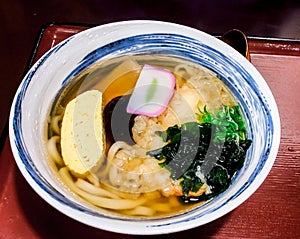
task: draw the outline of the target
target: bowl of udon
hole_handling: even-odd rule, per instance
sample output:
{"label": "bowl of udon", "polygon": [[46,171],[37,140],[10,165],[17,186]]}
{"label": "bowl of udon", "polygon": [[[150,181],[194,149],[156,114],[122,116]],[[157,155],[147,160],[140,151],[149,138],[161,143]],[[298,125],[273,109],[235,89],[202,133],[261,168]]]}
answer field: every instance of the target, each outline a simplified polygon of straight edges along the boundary
{"label": "bowl of udon", "polygon": [[25,178],[38,195],[62,213],[78,221],[99,229],[126,234],[162,234],[186,230],[203,225],[223,216],[237,207],[253,194],[266,178],[275,160],[280,141],[280,121],[275,100],[267,84],[261,75],[247,59],[224,42],[199,30],[168,22],[136,20],[105,24],[86,30],[71,37],[53,47],[34,64],[22,81],[16,93],[11,109],[9,124],[11,148],[18,167]]}

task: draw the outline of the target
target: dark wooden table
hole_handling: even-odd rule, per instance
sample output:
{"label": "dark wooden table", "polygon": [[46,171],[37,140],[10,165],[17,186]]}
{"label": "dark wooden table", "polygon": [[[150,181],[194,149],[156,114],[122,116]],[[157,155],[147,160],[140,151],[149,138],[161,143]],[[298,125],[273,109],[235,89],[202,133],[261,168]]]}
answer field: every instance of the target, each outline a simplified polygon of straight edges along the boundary
{"label": "dark wooden table", "polygon": [[[270,174],[262,185],[246,202],[230,213],[221,218],[203,226],[186,231],[173,234],[165,235],[164,238],[276,238],[300,238],[300,146],[300,99],[299,95],[300,89],[300,41],[263,38],[249,38],[251,61],[262,74],[270,87],[278,104],[281,120],[282,136],[278,155]],[[2,138],[4,145],[0,155],[0,238],[6,239],[11,238],[94,238],[151,238],[151,236],[137,236],[117,234],[96,229],[79,223],[63,215],[43,201],[30,187],[20,173],[14,161],[8,139],[6,131]],[[54,24],[44,28],[41,33],[32,57],[31,63],[35,62],[46,51],[62,40],[87,28],[83,26],[58,25]]]}

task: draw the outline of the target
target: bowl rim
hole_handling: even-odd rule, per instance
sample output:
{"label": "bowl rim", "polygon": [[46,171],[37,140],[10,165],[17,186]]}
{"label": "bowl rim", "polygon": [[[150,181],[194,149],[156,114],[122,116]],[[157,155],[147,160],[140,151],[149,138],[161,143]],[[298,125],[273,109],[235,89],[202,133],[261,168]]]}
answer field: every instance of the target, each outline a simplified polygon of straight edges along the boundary
{"label": "bowl rim", "polygon": [[[11,146],[15,160],[19,169],[27,181],[34,190],[38,194],[53,207],[68,216],[85,224],[101,229],[120,233],[142,235],[161,234],[181,231],[193,228],[205,224],[223,216],[237,207],[250,197],[259,187],[263,182],[269,173],[275,160],[278,151],[280,140],[280,119],[276,103],[271,91],[263,78],[253,65],[246,60],[246,59],[225,43],[206,33],[196,29],[174,23],[148,20],[130,20],[101,25],[85,30],[70,37],[55,46],[44,54],[30,69],[22,81],[17,91],[12,104],[9,121],[9,133]],[[272,149],[269,155],[268,162],[259,173],[260,177],[256,179],[254,186],[247,188],[247,193],[243,193],[243,198],[239,197],[230,202],[220,211],[212,217],[202,221],[196,220],[189,222],[183,221],[176,224],[175,228],[170,220],[166,220],[166,223],[156,224],[134,221],[139,226],[135,226],[124,228],[124,221],[114,221],[113,225],[109,225],[106,220],[101,218],[91,222],[86,222],[94,216],[84,214],[67,206],[63,206],[46,192],[33,178],[20,158],[19,149],[16,143],[17,138],[15,134],[14,123],[16,104],[25,84],[26,79],[30,80],[36,69],[46,61],[48,56],[67,46],[72,39],[86,39],[88,34],[117,27],[124,29],[128,26],[133,25],[148,25],[161,26],[162,28],[171,27],[181,30],[186,34],[191,33],[191,36],[195,36],[212,44],[211,46],[219,50],[221,48],[229,51],[232,57],[242,62],[254,75],[255,79],[259,78],[264,89],[267,97],[271,106],[274,123],[274,127],[277,133],[273,140]],[[99,226],[99,222],[105,223],[105,226]]]}

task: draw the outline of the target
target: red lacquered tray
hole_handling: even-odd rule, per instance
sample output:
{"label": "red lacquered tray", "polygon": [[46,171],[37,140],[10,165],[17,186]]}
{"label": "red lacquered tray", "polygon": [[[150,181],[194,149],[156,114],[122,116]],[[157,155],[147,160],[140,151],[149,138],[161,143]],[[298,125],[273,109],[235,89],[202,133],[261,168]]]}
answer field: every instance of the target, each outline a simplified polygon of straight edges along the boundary
{"label": "red lacquered tray", "polygon": [[[244,203],[236,209],[222,218],[200,227],[186,231],[163,236],[166,238],[274,238],[300,238],[300,147],[300,99],[299,95],[300,89],[300,41],[294,41],[275,39],[266,39],[250,38],[249,42],[252,62],[258,69],[264,77],[271,89],[277,102],[281,116],[282,132],[280,148],[274,166],[266,180],[258,190]],[[142,236],[123,235],[104,231],[87,226],[65,216],[50,206],[35,193],[27,183],[19,171],[14,161],[7,136],[6,141],[0,156],[0,238],[6,239],[11,238],[93,238],[142,238]],[[32,64],[46,51],[64,39],[85,29],[83,26],[54,25],[43,28],[32,58]]]}

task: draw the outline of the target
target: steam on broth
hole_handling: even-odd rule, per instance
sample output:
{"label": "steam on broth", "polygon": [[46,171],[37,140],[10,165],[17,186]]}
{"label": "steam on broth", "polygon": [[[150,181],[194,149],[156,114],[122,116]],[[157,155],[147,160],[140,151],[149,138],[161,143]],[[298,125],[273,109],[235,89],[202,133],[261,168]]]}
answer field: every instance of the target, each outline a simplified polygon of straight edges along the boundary
{"label": "steam on broth", "polygon": [[[208,69],[188,61],[167,56],[153,55],[123,57],[97,63],[77,76],[63,91],[54,104],[50,114],[47,148],[50,160],[63,183],[74,193],[87,203],[103,211],[125,216],[158,217],[181,213],[199,205],[221,193],[229,187],[232,179],[243,165],[247,150],[252,142],[247,137],[247,129],[236,99],[222,81]],[[150,65],[151,69],[170,72],[174,77],[175,87],[167,89],[171,95],[166,108],[158,115],[151,115],[130,113],[126,110],[145,65]],[[156,77],[150,90],[157,91],[157,81]],[[84,168],[80,171],[72,160],[81,163]],[[89,136],[95,138],[95,142],[83,145],[90,140]],[[84,122],[82,126],[76,126],[75,121]],[[85,154],[79,152],[79,147],[84,147]],[[85,116],[80,116],[81,107]],[[76,139],[77,135],[81,136],[81,141]]]}

